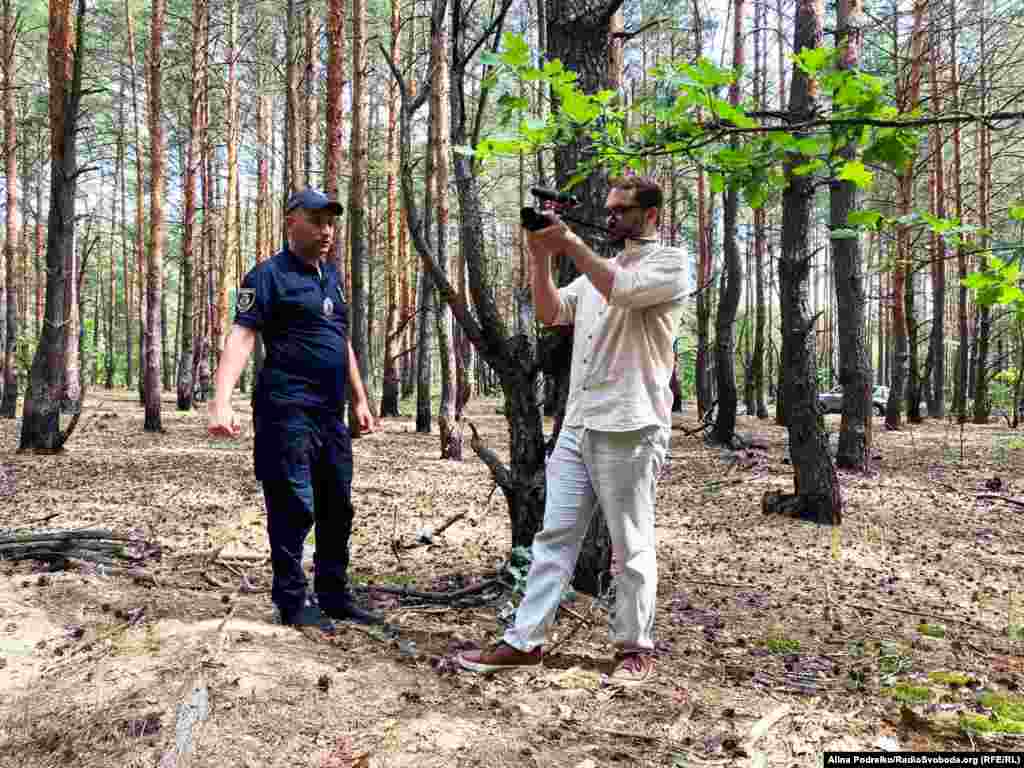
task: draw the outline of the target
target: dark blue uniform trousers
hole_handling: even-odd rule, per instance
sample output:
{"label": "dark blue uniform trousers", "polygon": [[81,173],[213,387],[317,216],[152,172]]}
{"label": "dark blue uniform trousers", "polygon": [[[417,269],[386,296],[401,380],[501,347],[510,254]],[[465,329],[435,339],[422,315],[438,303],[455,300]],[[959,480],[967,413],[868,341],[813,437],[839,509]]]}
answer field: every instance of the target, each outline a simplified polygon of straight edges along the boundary
{"label": "dark blue uniform trousers", "polygon": [[262,482],[268,515],[268,529],[273,572],[272,599],[283,615],[301,609],[305,601],[307,581],[302,568],[303,544],[310,530],[315,524],[314,587],[321,608],[329,612],[348,598],[347,573],[353,513],[351,490],[353,467],[351,437],[341,417],[331,412],[294,407],[273,407],[262,403],[257,408],[254,458],[257,479]]}

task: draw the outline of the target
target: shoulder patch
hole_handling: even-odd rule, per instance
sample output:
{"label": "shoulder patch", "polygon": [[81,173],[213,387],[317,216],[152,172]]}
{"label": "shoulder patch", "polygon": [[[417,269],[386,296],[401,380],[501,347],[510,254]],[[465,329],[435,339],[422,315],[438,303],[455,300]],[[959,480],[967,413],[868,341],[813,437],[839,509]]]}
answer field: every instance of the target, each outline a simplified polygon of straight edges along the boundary
{"label": "shoulder patch", "polygon": [[237,300],[237,312],[247,312],[252,308],[255,302],[255,289],[243,288],[239,290]]}

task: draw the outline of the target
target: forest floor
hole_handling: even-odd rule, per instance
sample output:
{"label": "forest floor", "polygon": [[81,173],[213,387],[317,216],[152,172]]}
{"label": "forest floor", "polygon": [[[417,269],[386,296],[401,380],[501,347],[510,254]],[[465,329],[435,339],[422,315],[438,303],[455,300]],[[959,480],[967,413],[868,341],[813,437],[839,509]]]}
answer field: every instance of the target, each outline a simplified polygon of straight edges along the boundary
{"label": "forest floor", "polygon": [[[759,511],[764,490],[791,490],[792,468],[785,460],[785,432],[772,423],[740,416],[740,429],[768,448],[732,454],[684,433],[696,424],[693,410],[678,416],[658,500],[659,605],[657,678],[647,687],[622,690],[602,685],[610,660],[604,608],[582,595],[561,614],[543,667],[495,677],[453,671],[453,651],[498,638],[508,593],[489,604],[460,609],[378,594],[370,600],[398,629],[398,637],[343,624],[332,641],[277,625],[267,591],[270,579],[262,497],[252,474],[248,402],[236,400],[247,427],[237,442],[213,441],[206,435],[204,411],[178,414],[170,397],[163,403],[164,435],[142,433],[142,412],[131,392],[93,390],[66,452],[55,457],[16,454],[18,422],[0,421],[0,529],[108,528],[160,546],[134,576],[81,566],[56,571],[33,561],[0,563],[0,765],[5,768],[165,766],[350,768],[356,766],[800,766],[820,764],[823,750],[1015,749],[1024,727],[1024,590],[1020,579],[1024,534],[1024,436],[1001,427],[929,423],[886,433],[875,419],[876,470],[868,476],[841,472],[846,517],[839,532]],[[401,417],[355,443],[353,575],[357,583],[440,591],[478,583],[507,557],[510,538],[504,499],[469,448],[464,462],[441,462],[437,435],[417,435],[412,420]],[[493,400],[472,402],[469,415],[492,447],[507,455],[507,427]],[[392,545],[464,512],[434,543],[396,553]],[[193,735],[191,760],[173,758]]]}

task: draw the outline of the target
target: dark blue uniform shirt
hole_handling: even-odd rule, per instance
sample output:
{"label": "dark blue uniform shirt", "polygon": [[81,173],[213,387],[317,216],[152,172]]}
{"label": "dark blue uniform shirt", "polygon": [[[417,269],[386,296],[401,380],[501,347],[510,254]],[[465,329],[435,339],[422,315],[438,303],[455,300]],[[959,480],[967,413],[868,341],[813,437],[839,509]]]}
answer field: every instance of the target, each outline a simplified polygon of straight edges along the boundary
{"label": "dark blue uniform shirt", "polygon": [[235,323],[261,332],[266,351],[266,358],[257,382],[256,406],[272,408],[303,407],[340,413],[345,403],[348,384],[348,310],[339,280],[339,273],[333,264],[322,263],[319,270],[302,262],[286,248],[250,271],[244,279],[238,296]]}

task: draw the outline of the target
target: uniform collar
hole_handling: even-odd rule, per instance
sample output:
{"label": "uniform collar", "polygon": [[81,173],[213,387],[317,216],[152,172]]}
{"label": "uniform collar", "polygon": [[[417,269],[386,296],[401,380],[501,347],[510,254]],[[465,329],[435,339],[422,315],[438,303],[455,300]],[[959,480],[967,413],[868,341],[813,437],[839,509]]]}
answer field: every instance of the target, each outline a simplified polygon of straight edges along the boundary
{"label": "uniform collar", "polygon": [[322,273],[324,265],[320,262],[319,271],[316,265],[311,265],[301,259],[291,251],[286,244],[284,250],[291,265],[299,272],[318,275]]}

